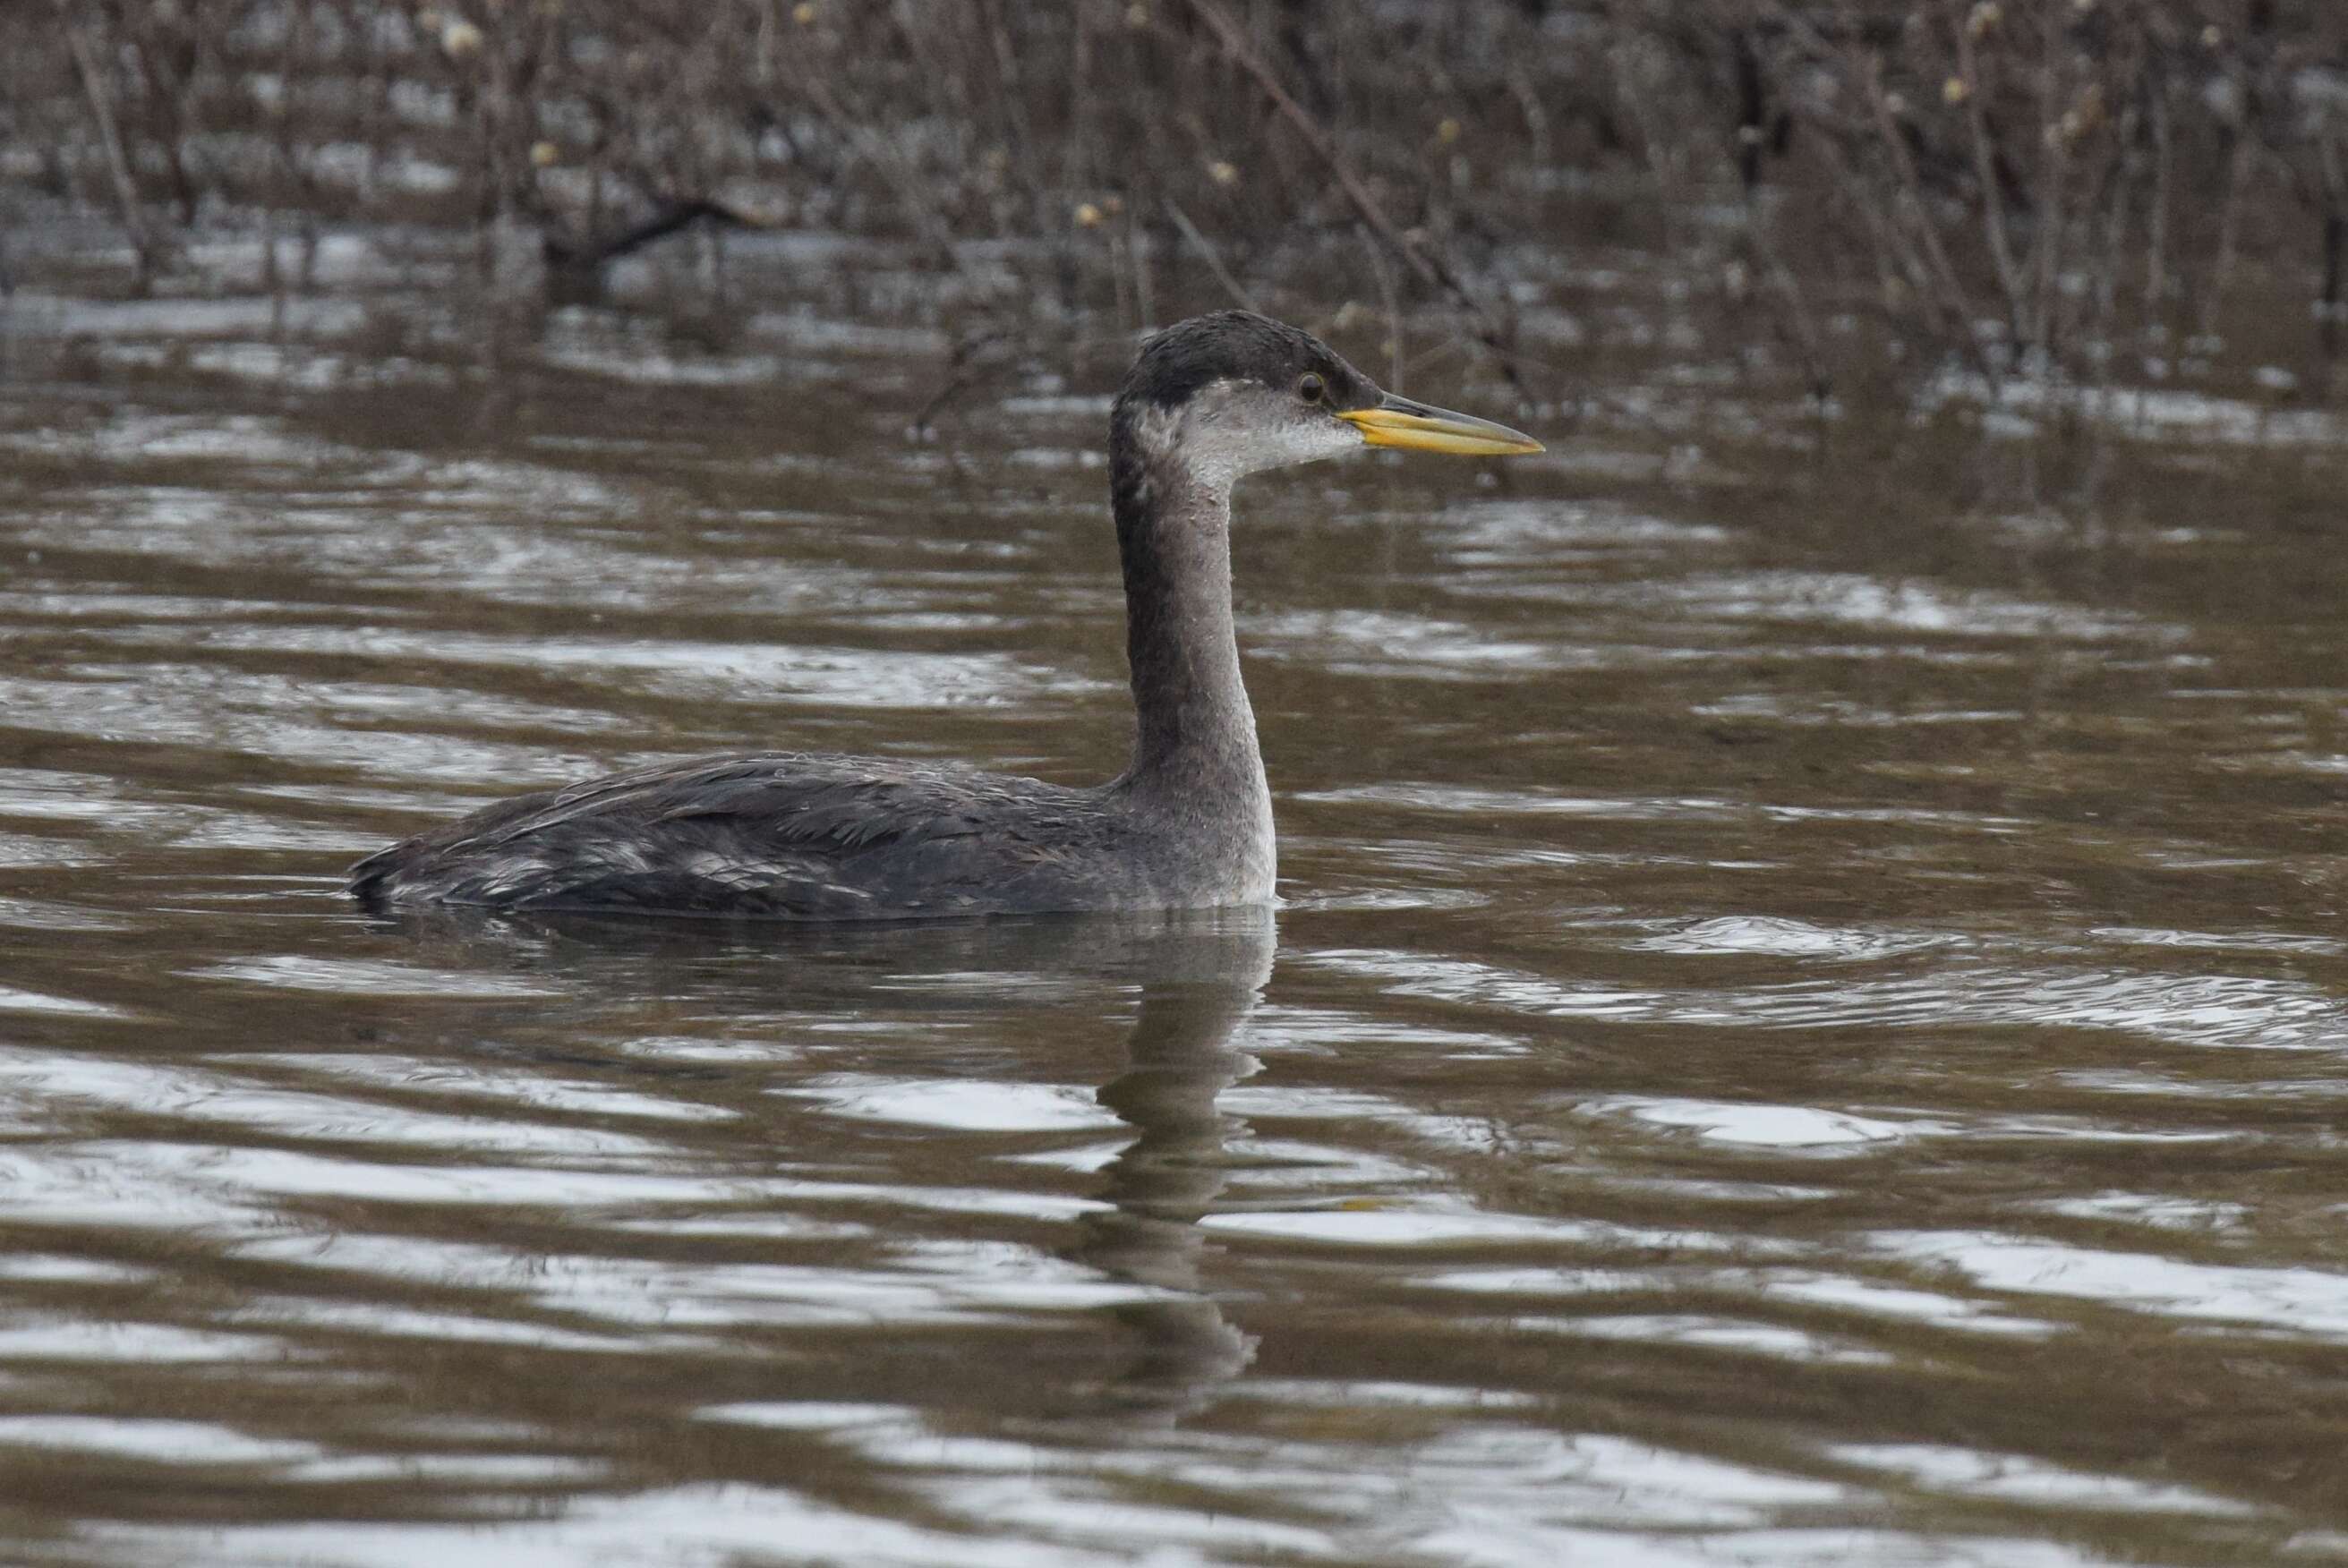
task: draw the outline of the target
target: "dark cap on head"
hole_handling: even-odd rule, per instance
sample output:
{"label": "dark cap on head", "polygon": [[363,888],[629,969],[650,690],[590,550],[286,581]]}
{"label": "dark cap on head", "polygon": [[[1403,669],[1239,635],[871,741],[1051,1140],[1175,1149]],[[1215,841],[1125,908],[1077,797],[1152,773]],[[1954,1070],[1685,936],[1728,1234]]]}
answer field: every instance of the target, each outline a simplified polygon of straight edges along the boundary
{"label": "dark cap on head", "polygon": [[1381,395],[1375,385],[1311,333],[1251,312],[1227,311],[1190,318],[1161,331],[1146,342],[1120,391],[1118,404],[1146,403],[1167,408],[1183,404],[1203,387],[1220,381],[1254,382],[1280,390],[1292,389],[1307,372],[1319,374],[1327,386],[1327,407],[1344,409],[1374,405]]}

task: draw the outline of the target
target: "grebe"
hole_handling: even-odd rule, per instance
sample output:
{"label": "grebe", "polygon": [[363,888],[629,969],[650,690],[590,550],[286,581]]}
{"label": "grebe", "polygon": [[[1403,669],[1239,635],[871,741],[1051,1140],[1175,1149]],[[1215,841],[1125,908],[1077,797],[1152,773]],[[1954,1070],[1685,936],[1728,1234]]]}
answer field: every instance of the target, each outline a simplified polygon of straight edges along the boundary
{"label": "grebe", "polygon": [[1311,334],[1258,314],[1231,311],[1183,321],[1146,343],[1115,401],[1108,427],[1111,499],[1123,569],[1136,734],[1130,766],[1111,783],[1080,789],[954,766],[819,753],[763,753],[679,762],[512,799],[373,855],[352,868],[349,891],[373,906],[452,904],[519,911],[599,911],[842,920],[1221,907],[1269,903],[1275,885],[1275,848],[1270,794],[1235,643],[1230,569],[1230,496],[1242,475],[1373,446],[1488,456],[1542,451],[1539,442],[1502,425],[1390,396]]}

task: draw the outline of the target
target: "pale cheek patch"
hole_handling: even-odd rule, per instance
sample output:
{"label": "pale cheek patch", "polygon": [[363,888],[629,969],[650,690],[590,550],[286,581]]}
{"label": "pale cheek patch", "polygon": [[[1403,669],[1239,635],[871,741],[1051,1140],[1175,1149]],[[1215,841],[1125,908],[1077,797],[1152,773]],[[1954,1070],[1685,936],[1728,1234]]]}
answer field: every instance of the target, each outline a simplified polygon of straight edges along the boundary
{"label": "pale cheek patch", "polygon": [[1327,458],[1363,449],[1365,444],[1357,430],[1333,419],[1312,418],[1292,424],[1282,433],[1287,437],[1287,455],[1277,460],[1284,462],[1305,462]]}
{"label": "pale cheek patch", "polygon": [[1181,468],[1193,481],[1226,494],[1239,477],[1262,469],[1322,459],[1362,448],[1360,434],[1337,420],[1285,407],[1275,395],[1226,382],[1206,386],[1180,409],[1147,408],[1136,421],[1135,436],[1150,461]]}

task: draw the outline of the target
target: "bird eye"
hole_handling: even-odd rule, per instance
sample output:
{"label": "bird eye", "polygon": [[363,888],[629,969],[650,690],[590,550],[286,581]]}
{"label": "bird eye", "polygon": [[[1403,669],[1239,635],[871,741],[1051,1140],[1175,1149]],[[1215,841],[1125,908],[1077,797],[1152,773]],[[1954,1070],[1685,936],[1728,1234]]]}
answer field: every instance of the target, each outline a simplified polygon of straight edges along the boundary
{"label": "bird eye", "polygon": [[1309,404],[1317,404],[1323,399],[1326,389],[1323,378],[1316,373],[1306,373],[1298,382],[1297,392],[1301,399]]}

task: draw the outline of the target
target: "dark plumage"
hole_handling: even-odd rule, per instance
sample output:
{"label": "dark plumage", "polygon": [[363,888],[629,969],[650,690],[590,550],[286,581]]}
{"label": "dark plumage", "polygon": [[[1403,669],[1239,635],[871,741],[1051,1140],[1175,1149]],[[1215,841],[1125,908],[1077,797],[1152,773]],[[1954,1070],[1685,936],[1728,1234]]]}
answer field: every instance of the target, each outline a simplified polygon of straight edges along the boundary
{"label": "dark plumage", "polygon": [[[350,888],[363,899],[424,900],[525,910],[586,909],[826,919],[962,915],[1076,907],[1078,871],[1100,872],[1102,852],[1120,837],[1109,791],[1071,789],[970,770],[827,754],[767,753],[695,759],[517,798],[383,851],[354,867]],[[1153,903],[1138,859],[1112,863],[1127,871],[1120,907]]]}
{"label": "dark plumage", "polygon": [[1266,317],[1238,310],[1193,317],[1160,332],[1148,341],[1119,391],[1116,407],[1127,410],[1144,404],[1163,408],[1179,407],[1215,381],[1251,382],[1275,392],[1288,393],[1305,372],[1321,374],[1332,395],[1326,401],[1333,409],[1374,407],[1385,395],[1378,387],[1312,334]]}
{"label": "dark plumage", "polygon": [[1307,333],[1236,311],[1187,321],[1149,340],[1116,400],[1110,425],[1111,490],[1128,604],[1128,651],[1138,721],[1133,765],[1108,784],[1077,789],[963,768],[824,754],[774,753],[696,759],[516,798],[386,849],[353,867],[350,891],[370,904],[447,903],[519,910],[587,910],[840,920],[1250,904],[1271,898],[1275,866],[1270,801],[1231,628],[1228,538],[1230,487],[1244,473],[1373,444],[1482,452],[1539,450],[1516,432],[1392,399]]}

